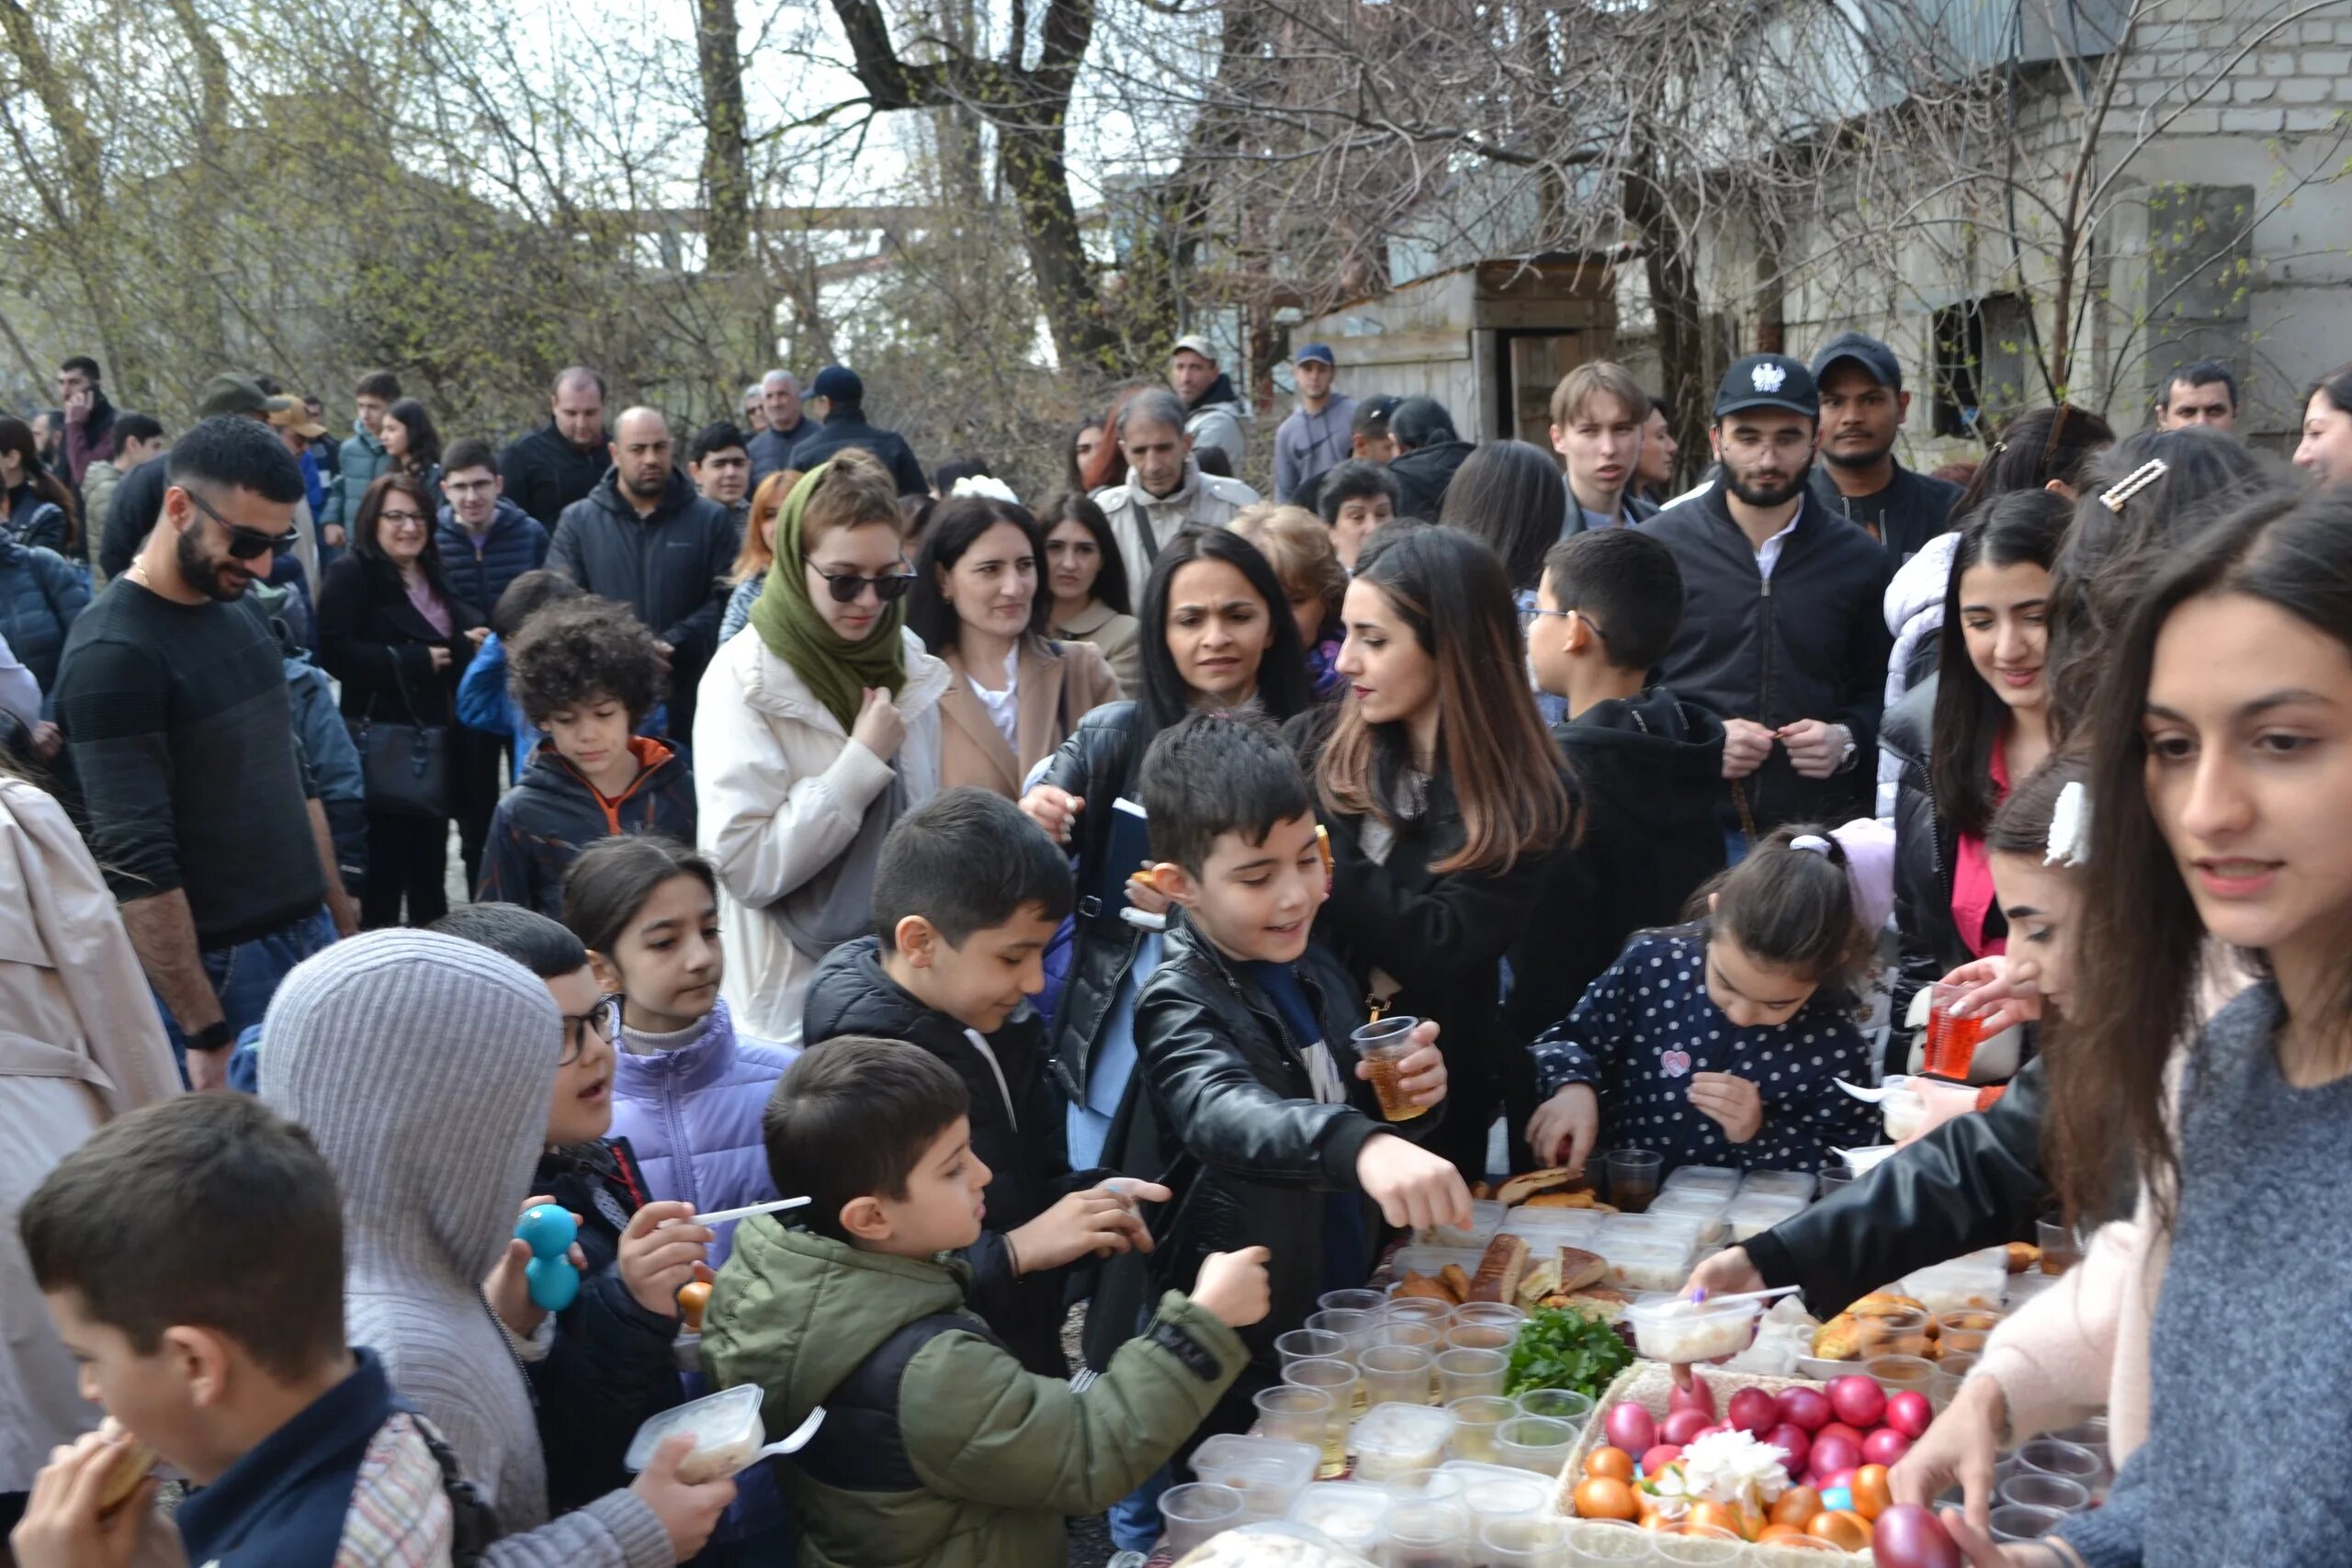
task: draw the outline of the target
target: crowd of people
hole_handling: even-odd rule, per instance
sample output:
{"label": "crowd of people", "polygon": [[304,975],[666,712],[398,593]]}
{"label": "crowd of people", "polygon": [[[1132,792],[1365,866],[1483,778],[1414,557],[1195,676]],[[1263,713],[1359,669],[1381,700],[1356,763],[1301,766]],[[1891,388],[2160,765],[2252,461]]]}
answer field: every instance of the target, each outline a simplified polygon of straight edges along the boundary
{"label": "crowd of people", "polygon": [[[1265,499],[1246,483],[1254,412],[1201,337],[1069,435],[1060,483],[1030,503],[975,458],[924,470],[845,367],[767,376],[690,439],[581,367],[555,379],[547,424],[505,446],[441,431],[389,372],[360,380],[348,439],[269,379],[224,372],[180,427],[111,405],[90,357],[61,367],[58,412],[0,423],[0,1067],[1,1514],[19,1565],[186,1562],[1033,1565],[1063,1561],[1065,1518],[1106,1513],[1118,1547],[1148,1551],[1175,1465],[1210,1435],[1245,1430],[1318,1295],[1366,1280],[1398,1233],[1468,1221],[1474,1187],[1540,1166],[1578,1176],[1634,1147],[1678,1166],[1817,1171],[1877,1132],[1840,1085],[1913,1069],[1938,981],[1996,1032],[1907,1147],[1822,1203],[1700,1266],[1710,1291],[1796,1286],[1823,1315],[1889,1279],[2064,1215],[2097,1238],[2053,1308],[2010,1323],[1895,1481],[1923,1501],[1964,1483],[1972,1562],[2185,1563],[2214,1519],[2245,1532],[2244,1560],[2319,1562],[2352,1493],[2324,1423],[2292,1489],[2258,1448],[2207,1440],[2305,1389],[2342,1358],[2307,1316],[2342,1284],[2312,1231],[2335,1214],[2352,1052],[2339,975],[2351,911],[2352,366],[2312,388],[2292,470],[2239,439],[2232,371],[2183,366],[2135,434],[2066,403],[2016,414],[1975,461],[1923,475],[1896,457],[1910,397],[1889,345],[1843,332],[1813,355],[1738,358],[1713,396],[1705,476],[1678,494],[1666,408],[1622,365],[1579,365],[1551,398],[1550,444],[1464,441],[1438,400],[1344,393],[1331,348],[1304,345]],[[1996,1548],[1981,1530],[1995,1445],[2109,1407],[2121,1474],[2109,1504],[2043,1543]],[[629,1453],[649,1418],[731,1386],[758,1387],[772,1438],[825,1413],[797,1452],[712,1475],[680,1438]],[[1356,1032],[1399,1016],[1415,1021],[1378,1086]],[[577,1227],[550,1260],[516,1234],[543,1207]]]}

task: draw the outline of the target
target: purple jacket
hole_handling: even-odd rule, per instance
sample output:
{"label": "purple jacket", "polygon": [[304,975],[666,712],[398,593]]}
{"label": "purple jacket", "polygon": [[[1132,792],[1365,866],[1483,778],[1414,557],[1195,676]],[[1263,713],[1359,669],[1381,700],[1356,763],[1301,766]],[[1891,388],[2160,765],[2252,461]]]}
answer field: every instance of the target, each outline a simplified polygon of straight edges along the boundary
{"label": "purple jacket", "polygon": [[[627,1138],[654,1200],[683,1200],[701,1213],[769,1201],[778,1196],[770,1179],[761,1133],[762,1114],[776,1081],[798,1054],[797,1049],[735,1035],[726,1002],[718,1002],[694,1043],[660,1055],[618,1055],[611,1135]],[[718,1225],[708,1263],[716,1270],[730,1255],[734,1221]]]}

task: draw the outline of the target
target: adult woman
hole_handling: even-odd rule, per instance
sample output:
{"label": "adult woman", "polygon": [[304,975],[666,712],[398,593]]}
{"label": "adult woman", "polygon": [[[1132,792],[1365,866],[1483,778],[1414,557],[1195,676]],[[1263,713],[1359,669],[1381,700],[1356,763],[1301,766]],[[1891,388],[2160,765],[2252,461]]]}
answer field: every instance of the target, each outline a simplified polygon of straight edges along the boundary
{"label": "adult woman", "polygon": [[1090,413],[1079,421],[1070,430],[1066,439],[1064,484],[1066,488],[1084,493],[1085,474],[1103,442],[1108,427],[1105,417]]}
{"label": "adult woman", "polygon": [[20,419],[0,416],[0,497],[5,497],[5,515],[0,517],[18,544],[48,547],[71,559],[79,536],[78,510],[72,493],[41,459],[30,426]]}
{"label": "adult woman", "polygon": [[53,688],[65,639],[76,617],[90,604],[90,590],[74,566],[51,548],[30,546],[0,531],[0,637],[31,672],[45,694]]}
{"label": "adult woman", "polygon": [[1306,653],[1310,685],[1317,701],[1330,700],[1345,688],[1346,679],[1336,667],[1344,637],[1340,615],[1350,572],[1340,562],[1332,534],[1316,513],[1302,507],[1260,502],[1238,512],[1227,526],[1261,547],[1281,581]]}
{"label": "adult woman", "polygon": [[2051,570],[2072,513],[2064,498],[2038,489],[2009,492],[1987,503],[1962,530],[1953,553],[1939,635],[1939,671],[1885,716],[1881,744],[1898,765],[1894,895],[1900,971],[1895,987],[1894,1018],[1901,1023],[1912,995],[1965,962],[2005,951],[2007,929],[1995,895],[1984,834],[2012,784],[2039,767],[2052,750],[2047,660]]}
{"label": "adult woman", "polygon": [[1083,642],[1060,643],[1046,637],[1054,601],[1039,591],[1039,566],[1046,547],[1035,519],[1015,502],[968,493],[942,501],[933,515],[916,561],[908,611],[908,625],[955,677],[942,700],[941,788],[977,784],[1017,800],[1028,770],[1057,749],[1086,712],[1119,698],[1118,682],[1099,650]]}
{"label": "adult woman", "polygon": [[729,955],[723,991],[741,1031],[786,1044],[799,1043],[806,986],[831,948],[870,929],[872,876],[883,840],[898,816],[938,789],[941,735],[938,705],[952,676],[905,626],[904,595],[912,580],[901,558],[896,481],[876,457],[853,447],[805,474],[786,497],[775,534],[775,558],[745,634],[722,643],[702,681],[694,736],[699,845],[721,878],[720,925]]}
{"label": "adult woman", "polygon": [[1052,604],[1050,621],[1055,637],[1091,644],[1103,656],[1128,698],[1140,692],[1140,624],[1132,613],[1128,580],[1109,522],[1100,507],[1081,491],[1074,490],[1052,495],[1039,509],[1036,518],[1045,530],[1046,570]]}
{"label": "adult woman", "polygon": [[749,623],[751,613],[764,590],[775,558],[775,533],[785,502],[802,476],[799,470],[786,469],[773,473],[760,482],[752,496],[741,547],[729,574],[734,585],[722,618],[719,640],[727,641]]}
{"label": "adult woman", "polygon": [[2323,487],[2352,479],[2352,364],[2329,372],[2313,385],[2309,394],[2299,444],[2293,457],[2294,464],[2309,471]]}
{"label": "adult woman", "polygon": [[[488,629],[482,615],[450,593],[435,541],[435,507],[426,489],[414,476],[395,472],[380,476],[368,490],[351,530],[352,549],[330,566],[318,603],[322,665],[341,683],[341,710],[348,720],[430,727],[453,727],[455,686]],[[445,859],[449,820],[460,803],[445,798],[437,814],[421,815],[371,796],[367,808],[368,858],[360,921],[368,929],[403,923],[424,927],[447,913]]]}
{"label": "adult woman", "polygon": [[[1533,611],[1544,554],[1559,538],[1569,493],[1555,456],[1529,443],[1511,441],[1483,444],[1464,461],[1448,490],[1438,522],[1486,542],[1501,560],[1519,612]],[[1566,717],[1565,699],[1540,693],[1535,699],[1539,715],[1548,727]]]}
{"label": "adult woman", "polygon": [[1532,1061],[1500,1022],[1499,966],[1560,848],[1573,840],[1576,821],[1560,757],[1538,715],[1526,676],[1511,587],[1494,551],[1464,534],[1447,527],[1398,530],[1375,538],[1361,558],[1342,609],[1347,637],[1337,665],[1351,685],[1318,749],[1314,720],[1292,726],[1311,756],[1335,861],[1330,899],[1317,919],[1316,935],[1337,950],[1360,985],[1388,1011],[1434,1020],[1443,1027],[1453,1107],[1428,1146],[1452,1159],[1469,1182],[1487,1177],[1487,1133],[1498,1107],[1507,1105],[1515,1129],[1534,1108]]}
{"label": "adult woman", "polygon": [[1072,844],[1080,897],[1067,976],[1053,1019],[1054,1064],[1071,1105],[1067,1130],[1073,1169],[1100,1165],[1136,1059],[1131,1021],[1136,989],[1157,962],[1159,937],[1119,918],[1122,908],[1163,916],[1170,904],[1153,889],[1126,880],[1143,855],[1135,820],[1115,805],[1136,794],[1136,774],[1157,732],[1193,709],[1251,706],[1281,723],[1310,705],[1296,633],[1274,572],[1256,547],[1227,531],[1199,530],[1179,534],[1157,558],[1143,597],[1143,694],[1138,699],[1101,707],[1082,720],[1020,803],[1056,840]]}
{"label": "adult woman", "polygon": [[437,508],[441,501],[441,442],[432,419],[421,401],[404,398],[391,403],[383,419],[379,434],[393,472],[405,474],[422,482]]}

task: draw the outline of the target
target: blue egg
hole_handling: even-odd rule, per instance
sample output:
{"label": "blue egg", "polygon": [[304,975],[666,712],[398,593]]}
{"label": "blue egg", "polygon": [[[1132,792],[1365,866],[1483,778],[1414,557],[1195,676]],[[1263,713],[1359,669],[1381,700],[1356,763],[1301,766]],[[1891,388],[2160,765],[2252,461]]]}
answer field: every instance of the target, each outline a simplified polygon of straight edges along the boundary
{"label": "blue egg", "polygon": [[528,1246],[537,1259],[560,1258],[576,1240],[579,1226],[570,1213],[558,1204],[537,1204],[524,1212],[516,1226],[514,1235]]}
{"label": "blue egg", "polygon": [[1854,1506],[1850,1488],[1834,1487],[1823,1491],[1821,1495],[1823,1506],[1826,1511],[1852,1510]]}
{"label": "blue egg", "polygon": [[571,1304],[579,1292],[580,1279],[578,1270],[567,1260],[560,1258],[534,1258],[526,1268],[528,1292],[533,1303],[546,1312],[560,1312]]}

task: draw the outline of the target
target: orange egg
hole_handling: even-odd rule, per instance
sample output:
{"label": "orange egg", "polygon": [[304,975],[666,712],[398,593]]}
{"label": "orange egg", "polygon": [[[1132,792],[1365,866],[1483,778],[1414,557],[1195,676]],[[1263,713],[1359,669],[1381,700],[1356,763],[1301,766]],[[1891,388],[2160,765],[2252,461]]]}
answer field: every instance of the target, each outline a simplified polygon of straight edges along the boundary
{"label": "orange egg", "polygon": [[1772,1524],[1790,1526],[1802,1530],[1803,1527],[1822,1511],[1823,1506],[1819,1493],[1812,1487],[1797,1486],[1785,1491],[1774,1503],[1770,1517]]}
{"label": "orange egg", "polygon": [[1578,1483],[1572,1495],[1577,1516],[1586,1518],[1607,1518],[1629,1521],[1635,1519],[1639,1512],[1632,1488],[1622,1480],[1607,1478],[1589,1478]]}
{"label": "orange egg", "polygon": [[1739,1512],[1734,1506],[1710,1501],[1695,1503],[1689,1510],[1684,1521],[1687,1528],[1722,1529],[1735,1535],[1741,1535]]}
{"label": "orange egg", "polygon": [[708,1282],[695,1280],[680,1287],[676,1295],[685,1328],[689,1332],[699,1332],[713,1288]]}
{"label": "orange egg", "polygon": [[1736,1507],[1740,1521],[1739,1533],[1746,1540],[1754,1541],[1770,1523],[1769,1517],[1763,1510],[1750,1504],[1743,1502]]}
{"label": "orange egg", "polygon": [[1770,1544],[1792,1542],[1801,1543],[1808,1542],[1815,1539],[1808,1536],[1803,1529],[1781,1523],[1775,1523],[1767,1526],[1757,1539],[1758,1544]]}
{"label": "orange egg", "polygon": [[1631,1483],[1634,1478],[1635,1462],[1632,1456],[1623,1450],[1611,1446],[1602,1446],[1589,1455],[1585,1462],[1584,1472],[1588,1477]]}
{"label": "orange egg", "polygon": [[1643,1529],[1669,1534],[1680,1534],[1683,1521],[1657,1512],[1645,1513],[1639,1522]]}
{"label": "orange egg", "polygon": [[1828,1541],[1845,1551],[1855,1553],[1870,1547],[1871,1532],[1870,1522],[1859,1514],[1849,1511],[1824,1511],[1816,1516],[1806,1525],[1806,1534]]}
{"label": "orange egg", "polygon": [[1867,1519],[1875,1520],[1893,1505],[1888,1469],[1884,1465],[1864,1465],[1856,1471],[1851,1487],[1854,1509]]}

